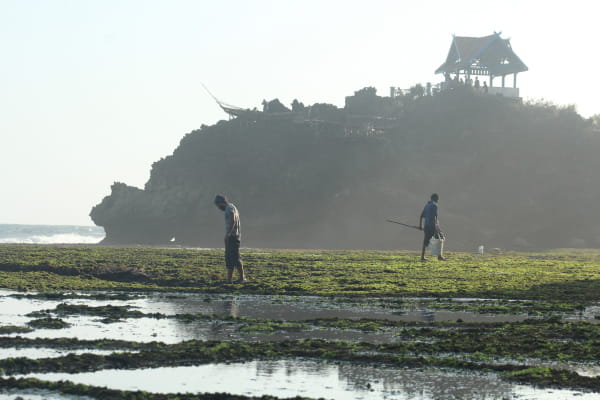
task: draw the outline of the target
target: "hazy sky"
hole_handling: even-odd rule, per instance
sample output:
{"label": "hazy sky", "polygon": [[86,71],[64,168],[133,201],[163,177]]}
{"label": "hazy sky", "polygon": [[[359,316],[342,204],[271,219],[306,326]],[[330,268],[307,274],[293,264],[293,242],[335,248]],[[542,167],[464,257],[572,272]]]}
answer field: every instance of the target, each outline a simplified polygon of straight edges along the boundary
{"label": "hazy sky", "polygon": [[203,124],[210,124],[227,117],[201,88],[202,81],[223,101],[245,107],[259,106],[263,98],[279,98],[288,105],[295,97],[305,103],[328,102],[343,106],[344,97],[365,86],[374,86],[386,96],[391,85],[407,88],[415,84],[442,80],[432,72],[444,61],[453,35],[482,36],[501,30],[530,70],[518,76],[521,93],[526,98],[542,98],[561,104],[575,104],[584,117],[600,112],[596,99],[600,90],[600,54],[598,50],[600,1],[506,1],[496,2],[402,1],[326,1],[102,0],[0,0],[0,118],[1,158],[0,223],[47,224],[90,224],[89,209],[109,193],[114,180],[141,187],[148,180],[151,163],[172,153],[182,136]]}

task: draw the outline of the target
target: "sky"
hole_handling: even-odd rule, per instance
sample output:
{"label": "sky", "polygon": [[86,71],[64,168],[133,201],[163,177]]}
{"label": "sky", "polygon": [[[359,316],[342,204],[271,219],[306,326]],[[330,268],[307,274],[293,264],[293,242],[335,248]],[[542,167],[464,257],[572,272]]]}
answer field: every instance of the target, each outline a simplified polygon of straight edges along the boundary
{"label": "sky", "polygon": [[484,36],[497,32],[510,39],[513,48],[530,70],[519,75],[518,82],[523,98],[575,106],[585,118],[600,112],[596,98],[600,90],[600,57],[597,41],[600,36],[600,2],[579,0],[563,1],[516,1],[460,3],[444,1],[255,0],[0,0],[0,223],[93,225],[88,212],[109,193],[113,181],[143,187],[149,176],[152,163],[171,154],[185,133],[227,117],[201,87],[203,83],[221,100],[243,107],[259,107],[263,99],[278,98],[288,105],[295,97],[306,104],[325,102],[343,106],[344,97],[365,86],[376,86],[380,95],[388,95],[390,86],[407,88],[416,84],[443,80],[433,72],[444,62],[453,36]]}

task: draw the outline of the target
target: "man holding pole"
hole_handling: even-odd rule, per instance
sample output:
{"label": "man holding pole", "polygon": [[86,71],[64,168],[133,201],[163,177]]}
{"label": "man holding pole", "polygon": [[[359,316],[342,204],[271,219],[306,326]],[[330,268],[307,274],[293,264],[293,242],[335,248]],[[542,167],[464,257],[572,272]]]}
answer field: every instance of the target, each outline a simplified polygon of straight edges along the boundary
{"label": "man holding pole", "polygon": [[[425,253],[426,249],[429,244],[431,239],[437,234],[439,234],[440,230],[438,218],[438,208],[437,204],[440,197],[435,193],[431,195],[430,200],[425,206],[420,216],[419,223],[419,229],[424,231],[424,237],[421,255],[421,261],[426,261]],[[438,256],[438,260],[445,260],[441,252]],[[423,219],[425,223],[423,226]]]}

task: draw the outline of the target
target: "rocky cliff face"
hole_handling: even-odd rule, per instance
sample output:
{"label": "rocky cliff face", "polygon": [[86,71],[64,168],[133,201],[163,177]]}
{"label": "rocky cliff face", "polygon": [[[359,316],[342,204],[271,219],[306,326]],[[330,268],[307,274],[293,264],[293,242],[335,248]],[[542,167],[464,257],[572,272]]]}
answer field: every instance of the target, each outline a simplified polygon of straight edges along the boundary
{"label": "rocky cliff face", "polygon": [[515,249],[600,246],[600,230],[593,204],[600,194],[600,135],[590,121],[581,118],[573,109],[544,104],[523,104],[461,90],[432,96],[407,96],[393,99],[376,96],[373,90],[361,91],[348,98],[345,109],[323,104],[299,108],[296,113],[259,116],[255,113],[203,127],[184,136],[173,154],[153,164],[150,179],[143,190],[115,182],[110,195],[91,210],[93,221],[106,229],[106,244],[168,244],[175,237],[175,243],[197,246],[222,246],[223,216],[211,203],[215,193],[226,193],[241,211],[244,245],[262,247],[309,248],[418,248],[422,235],[384,222],[390,217],[416,224],[421,210],[430,193],[440,193],[440,217],[451,249],[474,250],[479,245]]}

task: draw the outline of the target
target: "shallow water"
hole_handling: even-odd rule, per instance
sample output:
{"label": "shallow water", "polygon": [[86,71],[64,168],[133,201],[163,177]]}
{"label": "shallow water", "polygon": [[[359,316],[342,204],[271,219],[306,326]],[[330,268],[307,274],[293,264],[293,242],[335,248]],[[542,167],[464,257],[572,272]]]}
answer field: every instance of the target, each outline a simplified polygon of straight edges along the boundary
{"label": "shallow water", "polygon": [[95,400],[91,398],[86,396],[76,396],[64,395],[57,393],[48,391],[40,390],[5,390],[0,392],[0,400],[14,400],[20,397],[26,400]]}
{"label": "shallow water", "polygon": [[[67,350],[48,348],[0,348],[0,359],[26,357],[24,358],[35,359],[48,358],[65,356],[69,354],[76,354],[78,355],[86,353],[101,355],[105,355],[117,353],[125,351],[89,349]],[[136,351],[126,351],[131,353]]]}
{"label": "shallow water", "polygon": [[18,293],[6,290],[0,290],[0,321],[2,325],[23,325],[34,318],[25,315],[32,312],[53,309],[58,305],[62,303],[82,305],[87,305],[93,307],[106,305],[110,304],[115,305],[130,305],[132,302],[125,300],[98,300],[79,298],[60,300],[50,300],[30,298],[17,298],[10,296]]}
{"label": "shallow water", "polygon": [[[407,299],[399,303],[383,298],[346,299],[333,299],[315,296],[228,295],[150,293],[128,300],[98,300],[82,298],[51,300],[11,297],[14,291],[0,290],[0,320],[2,324],[23,326],[33,318],[25,315],[31,312],[52,309],[61,303],[87,305],[91,307],[109,305],[128,306],[145,313],[159,313],[172,316],[183,313],[294,321],[323,318],[359,319],[364,318],[397,321],[448,321],[507,322],[525,320],[526,315],[498,314],[482,314],[470,312],[434,311],[435,299]],[[66,337],[84,340],[104,339],[127,340],[143,342],[159,341],[171,343],[194,339],[203,340],[289,340],[313,338],[317,339],[369,341],[375,343],[388,343],[397,340],[395,328],[377,332],[364,332],[348,330],[316,329],[293,331],[281,331],[273,333],[239,332],[240,322],[216,320],[186,322],[173,319],[132,318],[108,324],[102,322],[100,317],[74,315],[61,318],[72,326],[61,329],[37,329],[31,333],[10,334],[30,338],[53,338]],[[597,306],[584,314],[588,320],[592,320]],[[453,299],[466,302],[483,301],[487,299]]]}
{"label": "shallow water", "polygon": [[592,305],[594,306],[590,306],[586,307],[580,315],[576,315],[569,318],[575,319],[590,320],[588,321],[595,322],[600,322],[600,305]]}
{"label": "shallow water", "polygon": [[183,294],[174,298],[163,294],[157,294],[135,301],[137,306],[146,313],[157,312],[169,315],[187,313],[211,314],[249,318],[260,318],[293,321],[324,318],[357,319],[364,318],[411,322],[418,321],[455,321],[460,319],[466,322],[510,322],[526,319],[525,315],[491,314],[481,314],[468,312],[438,311],[428,308],[432,305],[430,299],[424,300],[420,303],[412,301],[404,304],[389,304],[389,299],[381,298],[347,299],[343,298],[332,300],[328,298],[313,296],[236,295],[213,295]]}
{"label": "shallow water", "polygon": [[71,324],[70,327],[62,329],[37,329],[32,332],[6,335],[7,336],[18,336],[26,338],[58,338],[65,337],[83,340],[94,340],[101,339],[124,340],[148,343],[158,341],[171,344],[193,339],[202,340],[217,340],[272,341],[310,339],[361,341],[368,341],[374,343],[389,343],[397,341],[397,329],[391,329],[380,332],[365,332],[353,330],[319,329],[310,329],[294,331],[256,332],[247,332],[239,331],[240,323],[223,321],[196,321],[188,323],[176,320],[168,319],[137,318],[109,324],[104,324],[96,317],[77,316],[61,318]]}
{"label": "shallow water", "polygon": [[[507,314],[436,310],[436,298],[407,299],[403,302],[395,302],[396,299],[382,298],[338,298],[334,299],[316,296],[244,295],[181,293],[176,295],[160,293],[151,293],[129,300],[98,300],[79,298],[60,300],[49,300],[25,298],[19,299],[9,296],[17,292],[6,290],[0,290],[0,319],[5,324],[18,324],[27,322],[29,318],[23,316],[32,311],[55,308],[59,303],[76,304],[85,304],[89,306],[114,305],[124,305],[135,307],[144,313],[159,313],[170,315],[189,313],[198,314],[294,321],[324,318],[359,319],[364,318],[411,322],[455,321],[460,320],[467,322],[514,322],[529,318],[524,314]],[[569,319],[582,319],[595,321],[595,315],[600,315],[600,306],[590,306],[582,313],[565,316]],[[456,302],[486,302],[490,299],[452,299]]]}
{"label": "shallow water", "polygon": [[[184,294],[173,296],[158,293],[136,300],[136,305],[145,312],[157,312],[167,314],[194,313],[224,315],[249,318],[261,318],[292,321],[325,318],[356,319],[364,318],[410,322],[456,321],[489,323],[496,322],[510,322],[521,321],[530,317],[525,314],[482,313],[461,311],[436,310],[438,299],[428,298],[409,298],[402,302],[394,302],[398,299],[382,298],[361,298],[357,299],[343,298],[334,299],[316,296],[247,295],[224,295]],[[565,319],[596,321],[594,315],[600,315],[600,306],[590,306],[580,313],[565,315]],[[486,303],[493,299],[457,299],[453,302],[476,303]]]}
{"label": "shallow water", "polygon": [[[183,294],[175,296],[164,294],[152,294],[129,300],[98,300],[79,298],[60,300],[50,300],[9,297],[14,291],[2,290],[0,294],[0,320],[2,324],[23,326],[33,318],[26,316],[29,312],[53,309],[60,303],[87,305],[91,307],[109,305],[128,306],[145,313],[158,313],[173,315],[185,313],[294,321],[321,318],[367,318],[400,321],[424,321],[443,320],[484,321],[489,322],[522,320],[524,316],[504,315],[483,315],[461,312],[435,312],[424,309],[416,310],[413,302],[409,308],[390,307],[383,299],[335,300],[313,296],[284,296]],[[238,332],[239,323],[219,320],[186,322],[171,319],[131,318],[108,324],[101,322],[101,317],[75,315],[60,317],[72,326],[61,329],[37,329],[30,333],[9,334],[29,338],[56,338],[65,337],[83,340],[105,339],[128,340],[143,342],[159,341],[171,343],[194,339],[205,340],[287,340],[313,338],[317,339],[370,341],[376,343],[383,343],[396,341],[395,329],[374,333],[344,330],[315,329],[289,332],[266,333]]]}
{"label": "shallow water", "polygon": [[413,400],[478,399],[485,400],[512,399],[559,400],[574,398],[585,400],[597,400],[599,395],[565,390],[543,390],[521,385],[515,385],[501,380],[494,374],[452,372],[438,369],[398,369],[342,363],[330,363],[295,359],[276,361],[256,361],[244,363],[219,364],[185,367],[170,367],[135,370],[105,370],[89,373],[68,374],[58,373],[32,374],[28,376],[51,381],[63,380],[123,390],[143,390],[160,393],[189,392],[228,392],[233,394],[259,396],[267,394],[282,397],[303,396],[342,399],[409,399]]}
{"label": "shallow water", "polygon": [[[335,364],[303,360],[271,361],[133,370],[104,370],[91,373],[69,374],[36,374],[31,376],[52,380],[67,379],[75,382],[131,390],[140,389],[161,392],[229,392],[247,395],[269,394],[284,397],[300,395],[313,397],[365,399],[400,399],[423,400],[464,398],[485,400],[504,399],[560,400],[570,398],[599,399],[600,395],[560,390],[536,390],[530,387],[508,384],[493,374],[460,373],[437,370],[386,369],[342,363]],[[381,298],[353,299],[333,299],[314,296],[282,296],[183,294],[173,295],[158,293],[145,294],[130,300],[97,300],[81,298],[50,300],[9,297],[14,291],[0,290],[0,324],[23,326],[33,318],[25,315],[31,312],[52,309],[61,303],[95,306],[111,305],[128,306],[145,313],[159,313],[172,316],[183,313],[294,321],[320,318],[383,319],[398,321],[468,321],[491,322],[524,320],[526,315],[496,314],[487,315],[467,312],[435,311],[436,299],[406,299],[400,303]],[[37,329],[29,333],[8,335],[32,338],[116,339],[143,342],[157,341],[175,343],[192,339],[261,341],[306,339],[347,340],[383,343],[396,341],[398,329],[391,328],[376,332],[367,332],[322,328],[267,332],[240,332],[241,321],[205,320],[186,322],[174,319],[132,318],[108,324],[101,322],[101,317],[75,315],[60,317],[72,326],[62,329]],[[0,358],[19,357],[36,358],[57,357],[72,353],[109,354],[110,350],[62,350],[46,348],[0,348]],[[30,392],[4,394],[0,392],[0,400],[12,400],[19,395],[27,399],[39,400],[46,399],[66,400],[71,398],[50,393]],[[595,365],[559,363],[548,366],[573,370],[585,376],[600,376],[600,367]],[[593,319],[599,312],[599,306],[592,306],[574,318]],[[484,302],[488,299],[453,299],[453,301]],[[532,359],[530,365],[545,365]]]}

